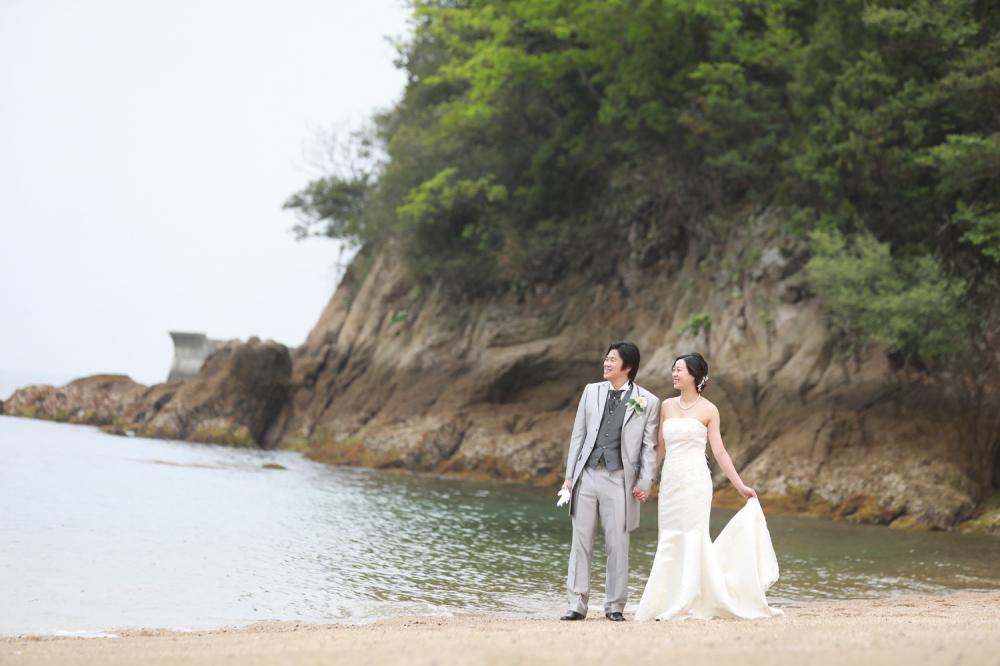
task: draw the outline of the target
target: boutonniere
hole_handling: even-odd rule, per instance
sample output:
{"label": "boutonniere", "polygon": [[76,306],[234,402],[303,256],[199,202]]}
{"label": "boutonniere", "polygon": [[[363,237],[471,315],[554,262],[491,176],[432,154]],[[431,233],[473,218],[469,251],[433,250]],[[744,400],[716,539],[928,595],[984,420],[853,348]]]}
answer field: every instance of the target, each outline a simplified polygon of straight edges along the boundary
{"label": "boutonniere", "polygon": [[633,407],[635,411],[639,413],[643,413],[646,407],[647,401],[645,397],[641,397],[637,398],[630,398],[627,404]]}

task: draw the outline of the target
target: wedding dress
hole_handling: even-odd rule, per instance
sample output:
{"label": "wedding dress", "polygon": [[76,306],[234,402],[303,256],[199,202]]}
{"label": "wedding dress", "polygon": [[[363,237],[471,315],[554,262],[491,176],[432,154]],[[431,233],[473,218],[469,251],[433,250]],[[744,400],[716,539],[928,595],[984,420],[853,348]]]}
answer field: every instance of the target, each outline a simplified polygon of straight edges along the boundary
{"label": "wedding dress", "polygon": [[713,490],[713,486],[706,458],[707,427],[694,417],[666,418],[662,424],[666,453],[661,476],[658,503],[658,541],[652,569],[635,615],[637,621],[655,620],[708,619],[713,617],[760,618],[782,615],[782,611],[767,604],[765,592],[778,578],[778,565],[760,504],[756,498],[750,498],[745,505],[729,522],[713,543],[709,534],[709,519]]}

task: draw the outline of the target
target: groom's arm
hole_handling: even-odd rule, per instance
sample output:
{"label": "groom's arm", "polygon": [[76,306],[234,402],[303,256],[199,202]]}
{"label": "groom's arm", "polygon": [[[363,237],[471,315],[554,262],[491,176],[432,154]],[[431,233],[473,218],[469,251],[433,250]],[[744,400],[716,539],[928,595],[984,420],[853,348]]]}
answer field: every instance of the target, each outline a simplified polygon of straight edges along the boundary
{"label": "groom's arm", "polygon": [[645,493],[649,492],[656,475],[656,468],[657,456],[656,449],[660,402],[656,397],[650,396],[647,402],[646,418],[643,437],[640,452],[640,471],[636,486]]}
{"label": "groom's arm", "polygon": [[577,460],[576,459],[582,449],[586,434],[586,425],[585,410],[587,389],[585,388],[581,396],[573,427],[567,461],[566,467],[565,480],[573,480]]}

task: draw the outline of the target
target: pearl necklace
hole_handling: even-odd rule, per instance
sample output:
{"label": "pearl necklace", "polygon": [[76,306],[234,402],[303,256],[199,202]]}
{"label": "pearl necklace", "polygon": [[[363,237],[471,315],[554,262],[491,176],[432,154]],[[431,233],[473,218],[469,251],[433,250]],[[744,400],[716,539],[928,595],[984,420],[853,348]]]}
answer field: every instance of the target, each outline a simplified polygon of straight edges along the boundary
{"label": "pearl necklace", "polygon": [[694,407],[700,399],[701,395],[699,394],[695,401],[688,406],[689,407],[684,407],[680,396],[678,396],[678,407],[683,411],[687,411]]}

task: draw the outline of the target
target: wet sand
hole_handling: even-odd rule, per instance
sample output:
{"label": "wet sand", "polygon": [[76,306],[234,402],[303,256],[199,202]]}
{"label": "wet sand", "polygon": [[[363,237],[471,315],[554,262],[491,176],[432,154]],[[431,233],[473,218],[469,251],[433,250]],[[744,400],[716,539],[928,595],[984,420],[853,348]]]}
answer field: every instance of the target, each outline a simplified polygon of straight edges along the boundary
{"label": "wet sand", "polygon": [[599,615],[582,622],[467,616],[444,618],[400,618],[364,625],[310,625],[276,622],[209,632],[181,633],[158,630],[123,630],[114,638],[0,637],[0,664],[247,664],[362,664],[372,666],[387,664],[544,664],[548,666],[602,664],[750,665],[937,664],[978,664],[1000,666],[1000,591],[906,596],[885,599],[806,603],[785,609],[785,617],[756,621],[715,620],[660,623],[611,623]]}

